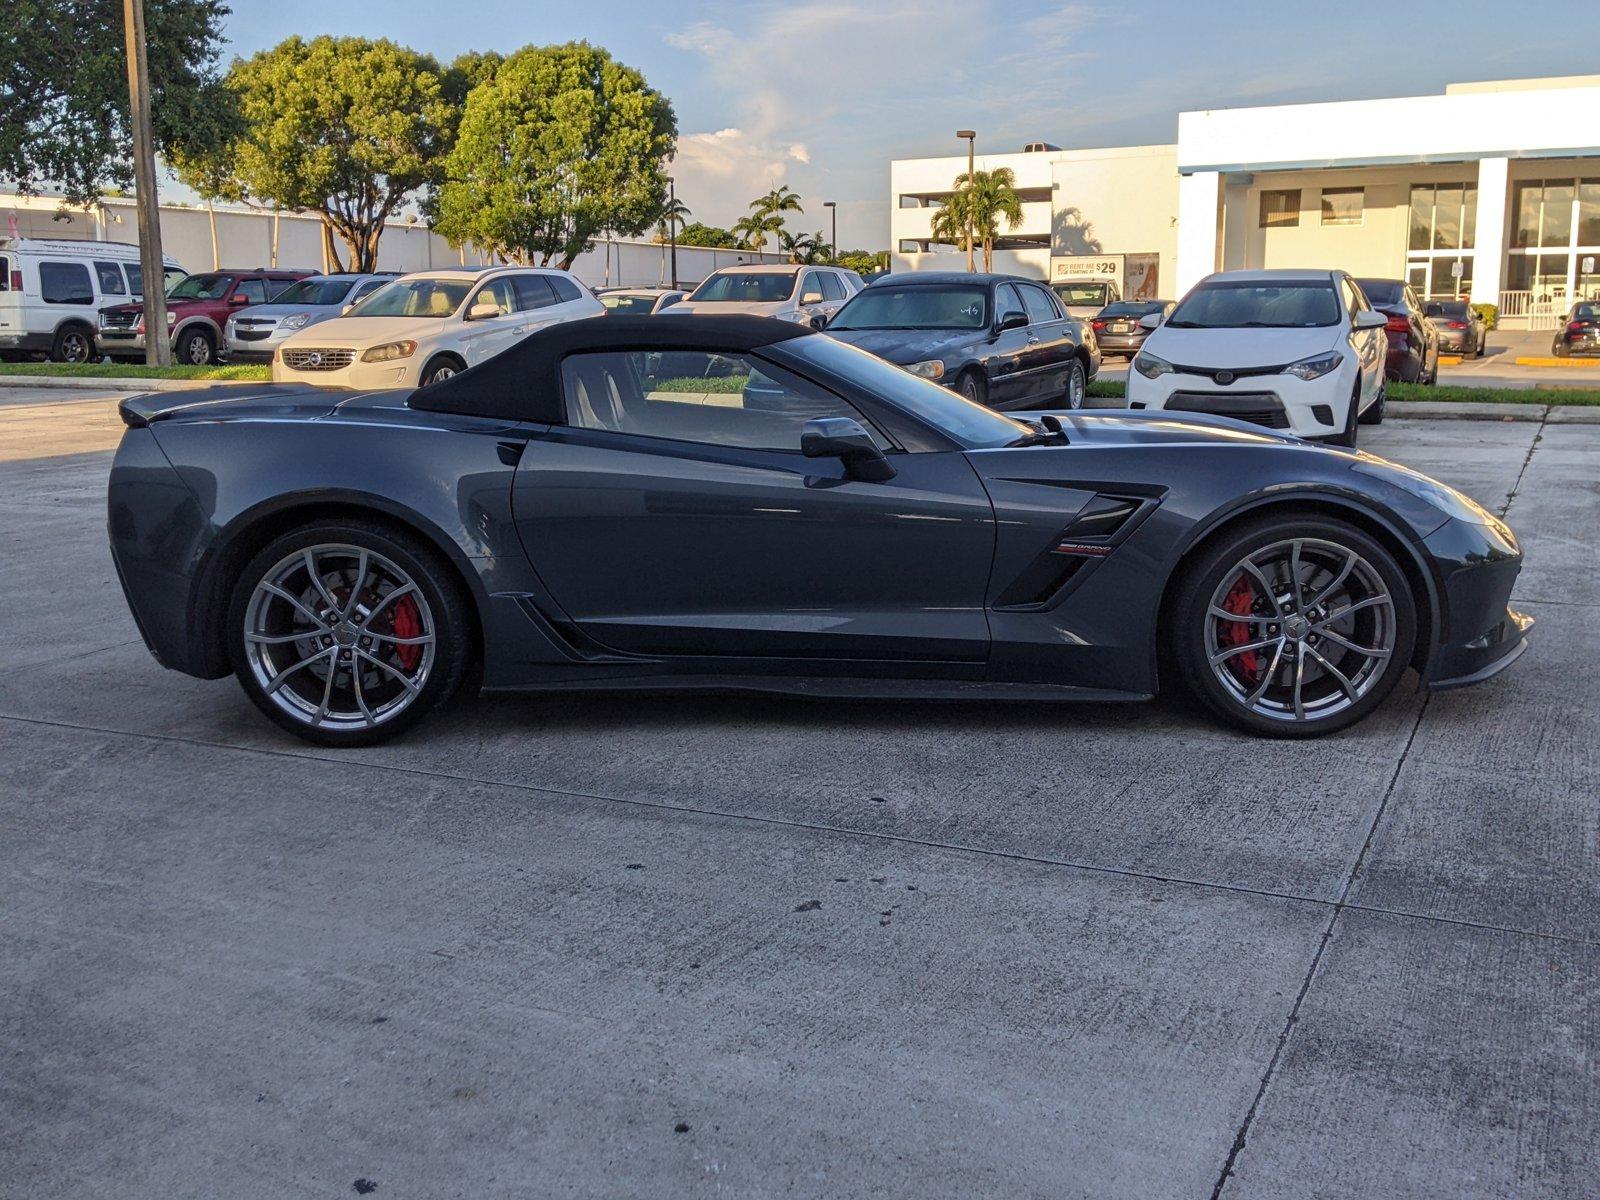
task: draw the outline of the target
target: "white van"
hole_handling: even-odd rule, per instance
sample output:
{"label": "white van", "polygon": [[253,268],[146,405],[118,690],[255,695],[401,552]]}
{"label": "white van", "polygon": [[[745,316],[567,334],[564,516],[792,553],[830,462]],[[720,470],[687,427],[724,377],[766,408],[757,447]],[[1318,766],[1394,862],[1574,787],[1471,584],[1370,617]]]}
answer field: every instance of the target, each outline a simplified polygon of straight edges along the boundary
{"label": "white van", "polygon": [[[0,238],[0,358],[7,361],[44,355],[57,362],[80,363],[93,359],[98,309],[143,298],[139,246],[122,243],[64,239]],[[173,258],[166,256],[166,287],[186,274]]]}

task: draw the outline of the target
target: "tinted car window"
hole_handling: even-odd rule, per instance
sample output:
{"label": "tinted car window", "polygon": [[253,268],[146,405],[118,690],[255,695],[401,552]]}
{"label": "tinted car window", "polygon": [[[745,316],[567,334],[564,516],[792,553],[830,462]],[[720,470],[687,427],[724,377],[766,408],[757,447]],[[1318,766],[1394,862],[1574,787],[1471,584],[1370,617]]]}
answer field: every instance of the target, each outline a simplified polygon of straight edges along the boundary
{"label": "tinted car window", "polygon": [[834,330],[910,329],[982,329],[989,323],[987,294],[980,285],[891,285],[885,284],[864,290],[843,307],[828,327]]}
{"label": "tinted car window", "polygon": [[77,304],[92,304],[95,300],[88,268],[82,263],[40,261],[39,267],[42,299],[48,303]]}
{"label": "tinted car window", "polygon": [[447,318],[461,306],[471,286],[468,280],[423,278],[393,281],[375,293],[349,315],[365,317],[386,317],[391,316]]}
{"label": "tinted car window", "polygon": [[352,300],[362,299],[383,286],[390,281],[378,279],[379,280],[370,280],[360,284],[355,291]]}
{"label": "tinted car window", "polygon": [[1040,288],[1023,285],[1016,288],[1021,294],[1030,323],[1037,324],[1059,319],[1059,315],[1049,298]]}
{"label": "tinted car window", "polygon": [[1164,310],[1167,302],[1159,301],[1120,301],[1107,305],[1100,314],[1103,317],[1137,317],[1160,312]]}
{"label": "tinted car window", "polygon": [[1600,305],[1592,304],[1577,304],[1573,310],[1573,319],[1600,319]]}
{"label": "tinted car window", "polygon": [[[523,307],[519,299],[516,287],[511,277],[503,277],[486,282],[473,297],[469,306],[469,314],[480,306],[491,303],[497,307],[499,316],[509,315]],[[546,304],[554,302],[547,299]]]}
{"label": "tinted car window", "polygon": [[841,280],[835,275],[830,272],[822,272],[819,277],[822,293],[825,300],[832,301],[837,301],[846,299],[846,290]]}
{"label": "tinted car window", "polygon": [[1376,306],[1394,306],[1403,302],[1403,285],[1398,281],[1389,281],[1364,279],[1358,281],[1363,292],[1371,303]]}
{"label": "tinted car window", "polygon": [[297,279],[269,278],[262,281],[265,289],[265,293],[268,298],[274,300],[281,298],[282,294],[297,283]]}
{"label": "tinted car window", "polygon": [[710,276],[695,290],[689,299],[698,302],[774,303],[786,300],[795,294],[796,272],[718,272]]}
{"label": "tinted car window", "polygon": [[659,352],[638,350],[573,354],[562,361],[562,386],[568,421],[572,426],[701,444],[798,453],[803,423],[816,417],[849,417],[866,423],[859,412],[842,399],[808,381],[744,355],[682,350]]}
{"label": "tinted car window", "polygon": [[512,277],[517,298],[517,309],[522,310],[530,310],[553,306],[559,302],[556,292],[552,288],[552,277],[534,274],[519,275]]}
{"label": "tinted car window", "polygon": [[599,296],[602,303],[608,311],[628,315],[647,315],[653,312],[656,301],[655,296],[623,293],[606,293]]}
{"label": "tinted car window", "polygon": [[199,274],[187,276],[172,287],[168,294],[169,298],[175,300],[219,300],[226,296],[232,284],[232,276],[224,274]]}
{"label": "tinted car window", "polygon": [[1003,319],[1009,314],[1014,312],[1026,315],[1026,309],[1015,286],[1008,283],[996,287],[995,304],[998,318]]}
{"label": "tinted car window", "polygon": [[583,299],[582,290],[573,280],[561,275],[542,276],[554,292],[559,301],[565,302]]}
{"label": "tinted car window", "polygon": [[126,295],[123,276],[118,264],[114,262],[96,261],[94,265],[98,279],[100,290],[105,295]]}
{"label": "tinted car window", "polygon": [[1074,282],[1053,284],[1052,289],[1065,305],[1077,307],[1092,306],[1102,306],[1109,300],[1110,289],[1108,284],[1101,282]]}
{"label": "tinted car window", "polygon": [[1304,282],[1221,281],[1197,286],[1177,307],[1167,325],[1176,328],[1299,328],[1332,326],[1339,324],[1341,304],[1331,282]]}
{"label": "tinted car window", "polygon": [[323,278],[311,278],[292,284],[274,296],[276,302],[285,304],[296,303],[314,306],[330,306],[342,303],[350,291],[352,282],[348,280]]}
{"label": "tinted car window", "polygon": [[268,297],[268,288],[267,281],[258,279],[241,280],[235,290],[235,295],[243,296],[248,304],[256,304],[265,303]]}

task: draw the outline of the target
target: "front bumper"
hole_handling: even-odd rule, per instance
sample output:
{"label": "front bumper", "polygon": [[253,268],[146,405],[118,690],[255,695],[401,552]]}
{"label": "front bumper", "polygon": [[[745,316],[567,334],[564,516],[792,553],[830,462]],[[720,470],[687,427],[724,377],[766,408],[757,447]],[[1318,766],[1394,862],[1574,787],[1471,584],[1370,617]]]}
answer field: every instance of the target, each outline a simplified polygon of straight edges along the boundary
{"label": "front bumper", "polygon": [[1425,688],[1443,690],[1483,682],[1511,665],[1527,649],[1527,635],[1535,620],[1509,607],[1509,600],[1522,565],[1522,555],[1512,532],[1503,525],[1492,527],[1451,519],[1424,540],[1425,547],[1442,576],[1439,610],[1439,635],[1422,677]]}
{"label": "front bumper", "polygon": [[348,388],[358,390],[375,390],[416,385],[422,362],[422,355],[414,355],[409,359],[380,363],[363,363],[358,359],[349,365],[332,370],[295,370],[276,358],[272,365],[272,382],[290,382],[322,387]]}
{"label": "front bumper", "polygon": [[1285,373],[1237,377],[1228,385],[1217,384],[1211,375],[1170,373],[1151,380],[1130,367],[1126,389],[1126,402],[1130,409],[1157,409],[1227,416],[1306,438],[1326,438],[1343,432],[1357,372],[1356,364],[1348,359],[1338,369],[1320,379],[1306,381]]}

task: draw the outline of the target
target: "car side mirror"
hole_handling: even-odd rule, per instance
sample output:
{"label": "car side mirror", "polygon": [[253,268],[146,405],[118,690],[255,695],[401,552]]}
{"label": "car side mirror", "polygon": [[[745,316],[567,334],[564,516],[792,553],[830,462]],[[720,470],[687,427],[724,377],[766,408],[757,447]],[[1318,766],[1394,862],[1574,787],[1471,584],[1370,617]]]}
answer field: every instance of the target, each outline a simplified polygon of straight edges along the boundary
{"label": "car side mirror", "polygon": [[1025,313],[1013,310],[1001,315],[995,327],[995,334],[1002,333],[1012,329],[1023,328],[1028,325],[1028,319]]}
{"label": "car side mirror", "polygon": [[829,316],[822,314],[816,314],[811,316],[808,323],[810,328],[816,331],[823,331],[829,322]]}
{"label": "car side mirror", "polygon": [[895,477],[896,471],[861,422],[847,417],[811,418],[803,424],[801,436],[801,452],[808,458],[834,457],[841,460],[848,475],[861,481],[883,482]]}
{"label": "car side mirror", "polygon": [[1153,331],[1161,326],[1163,319],[1162,313],[1149,313],[1140,317],[1138,324],[1142,328],[1148,331]]}
{"label": "car side mirror", "polygon": [[341,316],[349,314],[356,306],[354,302],[344,304],[341,309]]}
{"label": "car side mirror", "polygon": [[813,291],[804,293],[799,301],[802,306],[808,306],[820,304],[823,300],[822,293]]}
{"label": "car side mirror", "polygon": [[1386,328],[1388,318],[1382,313],[1375,310],[1366,310],[1357,314],[1353,323],[1353,328],[1357,330],[1364,330]]}
{"label": "car side mirror", "polygon": [[500,315],[500,306],[491,299],[474,303],[467,313],[467,320],[476,321],[492,319]]}

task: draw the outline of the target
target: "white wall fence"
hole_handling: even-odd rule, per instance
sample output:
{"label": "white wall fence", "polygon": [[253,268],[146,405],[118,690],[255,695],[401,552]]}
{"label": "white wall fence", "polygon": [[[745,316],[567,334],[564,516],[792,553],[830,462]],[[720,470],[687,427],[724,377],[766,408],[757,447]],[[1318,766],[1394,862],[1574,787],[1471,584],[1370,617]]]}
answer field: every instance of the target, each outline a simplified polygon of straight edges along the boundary
{"label": "white wall fence", "polygon": [[[324,257],[321,222],[315,215],[221,207],[215,208],[172,206],[161,207],[163,250],[191,273],[216,269],[274,266],[325,271],[332,266]],[[137,244],[137,218],[132,199],[110,198],[92,208],[64,208],[56,198],[0,195],[0,234],[8,234],[13,222],[18,236],[93,239]],[[573,272],[591,286],[664,286],[671,279],[670,248],[643,240],[600,240],[573,264]],[[380,239],[378,269],[405,272],[491,263],[492,257],[470,245],[454,247],[419,221],[388,223]],[[720,267],[744,263],[785,261],[781,254],[679,246],[677,253],[678,282],[693,285]],[[347,253],[341,241],[334,240],[341,256]]]}
{"label": "white wall fence", "polygon": [[1565,286],[1555,285],[1534,291],[1524,290],[1517,291],[1503,290],[1500,294],[1497,323],[1500,328],[1552,331],[1563,325],[1572,304],[1580,300],[1600,301],[1600,289],[1580,289],[1576,296],[1569,298]]}

